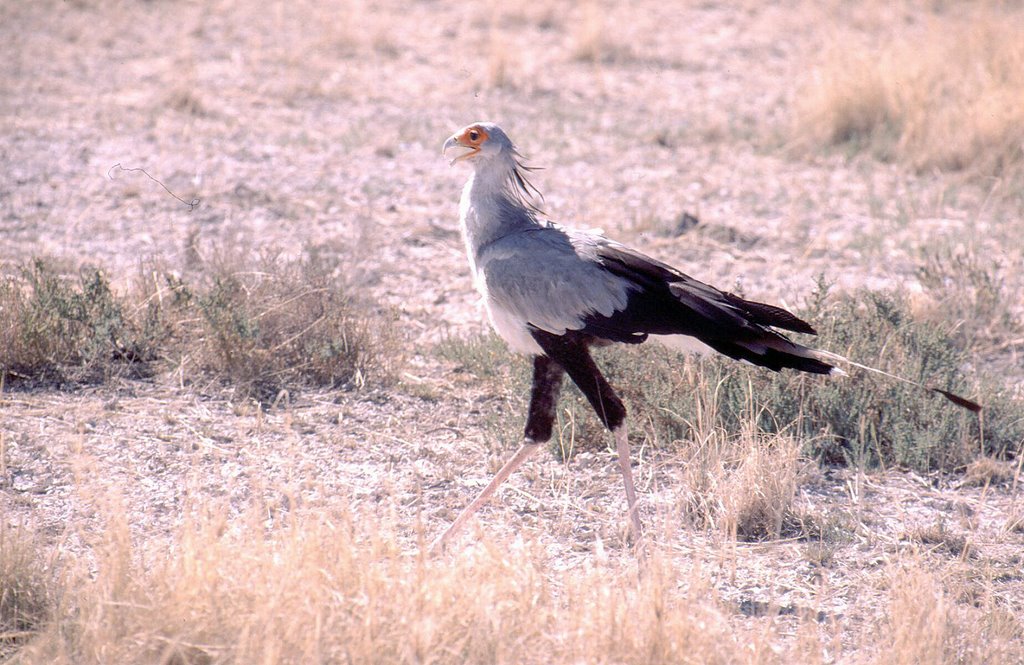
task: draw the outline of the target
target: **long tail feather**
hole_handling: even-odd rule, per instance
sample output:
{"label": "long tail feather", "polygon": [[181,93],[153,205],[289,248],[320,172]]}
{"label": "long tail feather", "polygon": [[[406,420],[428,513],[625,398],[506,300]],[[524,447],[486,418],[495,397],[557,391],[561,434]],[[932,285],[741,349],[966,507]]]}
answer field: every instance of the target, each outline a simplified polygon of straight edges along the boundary
{"label": "long tail feather", "polygon": [[841,355],[826,351],[815,350],[815,354],[825,361],[842,363],[870,372],[881,375],[900,382],[918,387],[941,395],[956,405],[976,413],[982,411],[982,406],[978,403],[946,390],[934,387],[888,372],[853,361]]}

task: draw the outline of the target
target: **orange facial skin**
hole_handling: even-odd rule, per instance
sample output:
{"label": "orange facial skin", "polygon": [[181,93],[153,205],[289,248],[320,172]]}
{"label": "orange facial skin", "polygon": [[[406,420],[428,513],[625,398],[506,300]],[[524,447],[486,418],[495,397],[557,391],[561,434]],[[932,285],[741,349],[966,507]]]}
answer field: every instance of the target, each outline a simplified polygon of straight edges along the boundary
{"label": "orange facial skin", "polygon": [[459,146],[470,149],[465,154],[457,156],[452,163],[476,156],[480,151],[482,145],[488,140],[489,136],[488,132],[483,128],[478,125],[472,125],[463,129],[463,132],[455,137],[455,141]]}
{"label": "orange facial skin", "polygon": [[472,125],[465,129],[458,139],[461,144],[468,147],[479,148],[489,137],[487,131],[478,125]]}

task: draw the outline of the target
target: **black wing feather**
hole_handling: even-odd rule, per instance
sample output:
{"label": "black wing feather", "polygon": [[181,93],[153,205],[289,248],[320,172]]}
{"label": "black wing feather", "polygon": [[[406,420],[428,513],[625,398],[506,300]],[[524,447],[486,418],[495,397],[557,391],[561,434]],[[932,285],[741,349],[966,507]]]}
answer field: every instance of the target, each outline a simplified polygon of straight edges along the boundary
{"label": "black wing feather", "polygon": [[695,337],[720,353],[775,370],[790,368],[816,373],[828,373],[834,366],[812,356],[811,350],[791,341],[769,327],[814,334],[814,328],[783,308],[747,300],[719,290],[643,254],[614,243],[601,243],[596,248],[597,258],[607,270],[631,282],[636,286],[625,308],[608,316],[594,314],[586,318],[583,332],[612,341],[635,343],[643,342],[649,334],[662,335],[684,334]]}
{"label": "black wing feather", "polygon": [[[785,309],[768,304],[747,300],[699,281],[667,265],[624,246],[608,243],[598,246],[597,255],[606,269],[637,284],[641,292],[663,295],[666,289],[674,300],[719,324],[732,323],[743,328],[753,324],[808,334],[817,334],[812,326]],[[644,305],[654,305],[646,301]]]}
{"label": "black wing feather", "polygon": [[809,324],[783,308],[763,303],[743,299],[731,293],[724,293],[723,295],[726,301],[744,311],[757,323],[795,332],[807,334],[817,334],[815,329]]}

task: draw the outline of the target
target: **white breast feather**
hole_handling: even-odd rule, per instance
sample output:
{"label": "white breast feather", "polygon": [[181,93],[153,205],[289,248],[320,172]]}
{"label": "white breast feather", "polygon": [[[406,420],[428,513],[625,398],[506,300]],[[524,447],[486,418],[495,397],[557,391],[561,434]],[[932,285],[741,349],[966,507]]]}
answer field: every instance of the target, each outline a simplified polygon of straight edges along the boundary
{"label": "white breast feather", "polygon": [[521,319],[514,314],[503,308],[492,300],[485,298],[485,302],[492,325],[497,333],[502,337],[512,350],[521,353],[533,355],[540,355],[544,353],[532,336],[529,330],[523,323]]}

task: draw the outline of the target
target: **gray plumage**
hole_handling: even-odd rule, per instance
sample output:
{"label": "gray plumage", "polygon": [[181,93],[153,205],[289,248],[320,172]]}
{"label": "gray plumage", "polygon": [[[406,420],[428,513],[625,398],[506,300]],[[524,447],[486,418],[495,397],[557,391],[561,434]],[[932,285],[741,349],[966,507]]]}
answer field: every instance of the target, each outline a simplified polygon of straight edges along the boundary
{"label": "gray plumage", "polygon": [[559,335],[569,330],[582,330],[586,325],[586,320],[596,314],[608,317],[627,308],[629,292],[638,288],[635,284],[604,269],[596,253],[600,239],[591,235],[557,227],[550,223],[504,235],[476,250],[476,269],[488,307],[492,311],[496,309],[536,328]]}
{"label": "gray plumage", "polygon": [[503,130],[493,123],[482,122],[471,125],[445,142],[444,151],[464,150],[451,161],[470,160],[475,170],[463,191],[460,206],[461,229],[475,284],[482,295],[494,329],[517,351],[534,354],[542,353],[530,331],[535,329],[559,335],[579,330],[601,340],[640,343],[650,335],[684,335],[694,337],[718,352],[776,370],[786,367],[824,374],[834,369],[811,349],[793,342],[771,328],[813,333],[812,327],[783,309],[746,300],[721,291],[594,232],[571,229],[538,218],[539,208],[532,199],[540,194],[527,180],[519,152]]}

